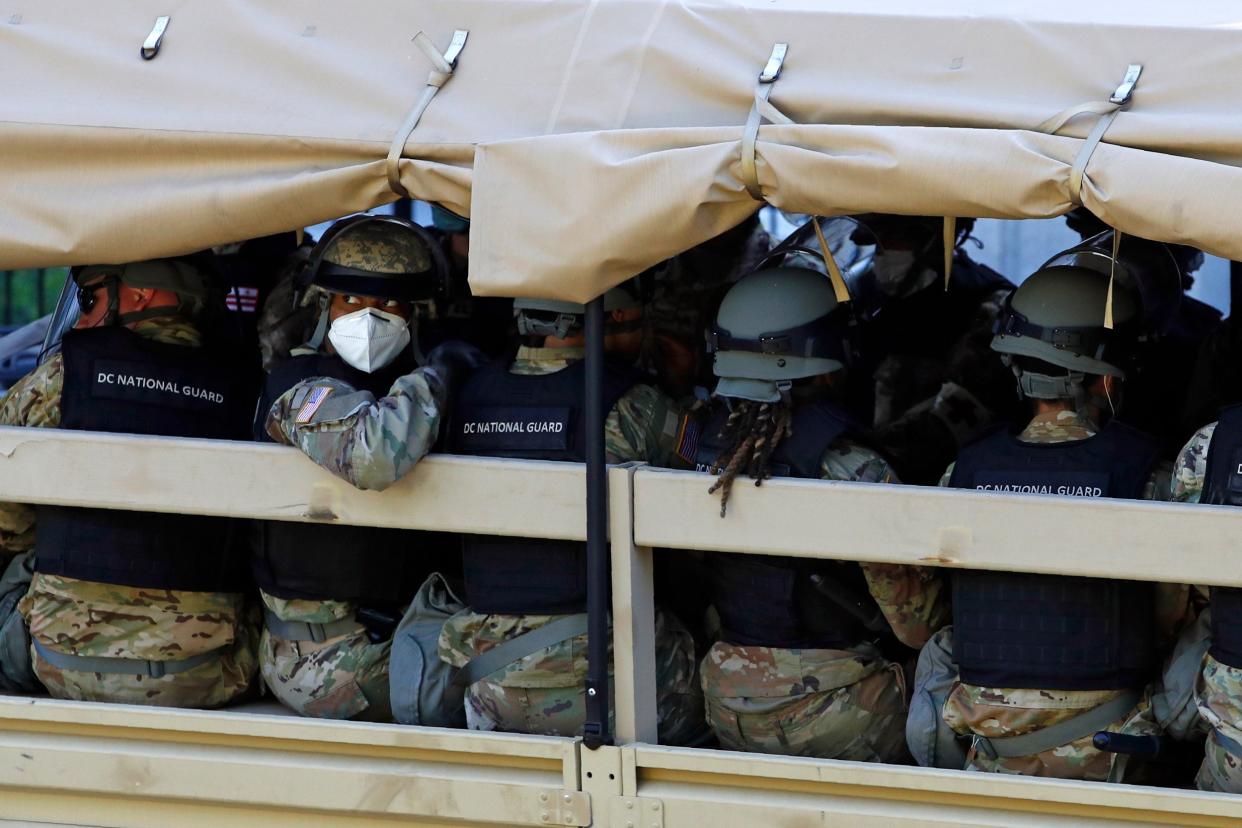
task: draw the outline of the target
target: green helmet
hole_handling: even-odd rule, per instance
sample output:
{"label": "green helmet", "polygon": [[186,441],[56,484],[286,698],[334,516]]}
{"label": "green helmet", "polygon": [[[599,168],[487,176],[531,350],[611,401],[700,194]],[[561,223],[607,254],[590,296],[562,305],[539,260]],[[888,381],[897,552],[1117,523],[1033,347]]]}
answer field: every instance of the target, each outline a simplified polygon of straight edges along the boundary
{"label": "green helmet", "polygon": [[[569,333],[582,327],[586,311],[584,304],[559,300],[519,297],[514,300],[513,310],[519,334],[523,336],[550,336],[561,339],[565,338]],[[632,279],[604,293],[604,312],[643,306],[636,281]]]}
{"label": "green helmet", "polygon": [[[1114,263],[1111,231],[1053,256],[1006,298],[991,346],[1015,373],[1022,395],[1040,400],[1064,400],[1082,397],[1084,376],[1093,375],[1124,377],[1134,364],[1139,344],[1168,325],[1181,297],[1181,276],[1167,247],[1137,238],[1124,239]],[[1113,327],[1105,329],[1104,320],[1110,281],[1113,287]],[[1065,372],[1040,371],[1028,359],[1062,368]]]}
{"label": "green helmet", "polygon": [[[1133,365],[1138,345],[1169,323],[1175,313],[1181,294],[1181,280],[1175,263],[1166,246],[1140,239],[1124,240],[1114,265],[1111,252],[1112,236],[1110,232],[1054,256],[1015,290],[1005,302],[991,346],[1015,372],[1023,395],[1039,399],[1073,399],[1081,396],[1085,375],[1107,375],[1124,378]],[[1065,369],[1062,375],[1036,370],[1017,356]],[[1113,328],[1105,327],[1106,301],[1111,280]]]}
{"label": "green helmet", "polygon": [[109,304],[114,321],[126,324],[146,318],[171,315],[168,307],[150,308],[125,314],[115,313],[119,298],[115,292],[115,284],[120,283],[130,287],[166,290],[176,293],[179,301],[175,314],[189,318],[197,318],[218,310],[223,297],[211,276],[189,261],[182,259],[167,258],[134,262],[121,265],[90,265],[71,269],[71,276],[78,285],[104,278],[108,285]]}
{"label": "green helmet", "polygon": [[400,217],[361,215],[340,220],[332,225],[311,253],[303,279],[303,287],[316,287],[326,291],[409,302],[430,301],[443,293],[448,271],[443,253],[435,239],[422,227]]}
{"label": "green helmet", "polygon": [[716,394],[766,402],[777,402],[793,380],[829,373],[842,369],[850,360],[849,331],[851,319],[847,305],[839,304],[829,279],[813,270],[791,266],[758,270],[736,283],[722,300],[714,326],[707,333],[707,350],[714,355],[713,371],[720,379]]}

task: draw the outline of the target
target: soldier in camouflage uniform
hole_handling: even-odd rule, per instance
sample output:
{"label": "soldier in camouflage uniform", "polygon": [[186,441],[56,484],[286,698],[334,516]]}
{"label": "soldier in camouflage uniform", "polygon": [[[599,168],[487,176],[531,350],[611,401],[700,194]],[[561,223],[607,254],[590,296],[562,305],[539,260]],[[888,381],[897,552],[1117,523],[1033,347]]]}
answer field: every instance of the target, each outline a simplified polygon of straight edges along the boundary
{"label": "soldier in camouflage uniform", "polygon": [[[1211,730],[1205,745],[1205,757],[1199,769],[1195,784],[1202,790],[1242,793],[1242,622],[1242,591],[1236,588],[1212,587],[1209,649],[1203,657],[1195,689],[1195,698],[1202,721]],[[1242,436],[1242,407],[1235,405],[1223,410],[1219,420],[1200,428],[1187,443],[1176,460],[1170,498],[1176,502],[1242,505],[1237,469],[1240,460],[1239,441]],[[1165,684],[1180,682],[1180,676],[1170,674],[1178,666],[1172,661],[1166,668]]]}
{"label": "soldier in camouflage uniform", "polygon": [[[30,629],[34,672],[54,697],[184,707],[218,707],[246,695],[256,674],[257,618],[244,594],[245,568],[234,522],[226,519],[0,503],[0,543],[8,553],[37,554],[32,584],[18,606]],[[183,260],[159,260],[126,265],[74,268],[81,316],[57,353],[16,384],[0,403],[0,422],[7,425],[238,439],[252,400],[238,399],[226,366],[195,322],[223,310],[221,297],[206,275]]]}
{"label": "soldier in camouflage uniform", "polygon": [[[470,535],[464,538],[463,558],[467,609],[451,618],[443,628],[439,644],[440,658],[467,674],[466,713],[470,728],[569,736],[581,733],[585,718],[586,634],[586,545],[574,542]],[[512,355],[476,372],[463,388],[449,441],[449,450],[460,454],[553,460],[583,461],[585,434],[581,405],[584,388],[583,305],[520,298],[515,304],[519,330],[527,342]],[[616,288],[606,295],[605,349],[610,358],[604,382],[607,415],[605,439],[607,462],[643,461],[658,466],[684,466],[686,417],[674,402],[642,379],[632,366],[640,348],[643,311],[635,290]],[[692,637],[671,613],[656,612],[657,678],[660,740],[684,745],[699,740],[704,732]],[[513,654],[505,662],[473,675],[475,661],[503,644]],[[543,628],[561,630],[552,641],[538,643]]]}
{"label": "soldier in camouflage uniform", "polygon": [[[730,749],[864,761],[904,761],[907,757],[904,734],[908,694],[902,666],[885,656],[909,657],[948,617],[943,587],[934,570],[906,566],[710,553],[708,563],[723,639],[712,646],[701,666],[708,719],[722,746]],[[784,476],[876,483],[898,482],[887,461],[863,442],[850,416],[830,398],[849,360],[849,305],[838,303],[828,278],[811,270],[787,267],[757,271],[734,286],[723,300],[708,339],[718,377],[711,414],[697,448],[697,468],[720,474],[711,491],[721,491],[723,517],[738,474],[748,474],[758,486],[767,476]]]}
{"label": "soldier in camouflage uniform", "polygon": [[643,320],[644,337],[640,365],[657,378],[659,387],[678,400],[689,398],[697,384],[707,385],[710,374],[703,360],[702,335],[725,292],[740,278],[759,264],[771,247],[771,240],[759,221],[757,213],[736,227],[653,268],[649,275],[650,296],[646,299]]}
{"label": "soldier in camouflage uniform", "polygon": [[[432,351],[425,366],[417,367],[411,346],[419,317],[429,315],[444,278],[434,253],[434,242],[419,226],[391,216],[360,216],[336,222],[310,254],[302,286],[304,303],[318,309],[319,325],[311,340],[271,370],[259,408],[257,426],[264,438],[296,446],[316,463],[360,489],[383,490],[409,472],[434,444],[452,387],[482,358],[465,343],[446,342]],[[436,536],[395,529],[273,522],[263,523],[253,561],[254,575],[261,589],[265,620],[259,660],[266,685],[281,702],[304,715],[326,718],[390,721],[389,666],[392,632],[425,575],[442,562]]]}
{"label": "soldier in camouflage uniform", "polygon": [[[970,740],[967,769],[1099,781],[1119,778],[1124,765],[1092,745],[1094,733],[1104,730],[1145,736],[1159,732],[1148,688],[1160,659],[1190,615],[1187,586],[1046,575],[962,570],[953,575],[954,628],[940,632],[920,660],[920,682],[951,686],[939,714],[950,731]],[[1091,497],[1163,499],[1168,476],[1158,465],[1159,441],[1108,418],[1120,401],[1125,370],[1134,367],[1134,342],[1150,332],[1160,311],[1150,299],[1163,294],[1174,306],[1181,290],[1174,262],[1164,246],[1128,238],[1117,262],[1112,308],[1115,330],[1103,325],[1112,269],[1108,238],[1056,256],[1021,285],[1007,303],[993,347],[1013,370],[1035,414],[1019,434],[1000,428],[966,448],[942,478],[941,485],[980,490],[1028,492]],[[960,676],[936,676],[929,658],[950,650],[954,664],[940,664],[940,672],[956,669]],[[911,749],[919,757],[918,733],[911,727]],[[1147,278],[1153,289],[1141,294],[1138,280]]]}

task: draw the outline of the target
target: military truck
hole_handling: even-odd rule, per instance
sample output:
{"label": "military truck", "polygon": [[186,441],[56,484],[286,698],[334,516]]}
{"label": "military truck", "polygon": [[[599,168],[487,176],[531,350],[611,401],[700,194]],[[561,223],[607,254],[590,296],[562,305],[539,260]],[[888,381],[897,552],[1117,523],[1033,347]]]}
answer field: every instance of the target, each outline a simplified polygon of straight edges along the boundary
{"label": "military truck", "polygon": [[[70,1],[0,6],[0,70],[10,81],[0,133],[0,268],[126,261],[181,253],[300,227],[411,195],[472,218],[471,283],[476,293],[592,300],[608,287],[739,222],[765,202],[793,212],[828,215],[873,211],[954,217],[1050,218],[1080,204],[1119,231],[1242,259],[1242,238],[1231,225],[1242,200],[1242,137],[1231,89],[1241,61],[1234,4],[1207,2],[1174,8],[1145,1],[1097,9],[1061,0],[1006,10],[975,0],[938,3],[811,2],[431,0],[418,4],[130,2],[118,7]],[[385,493],[357,492],[283,446],[0,428],[0,498],[33,503],[585,540],[592,554],[592,649],[598,656],[611,609],[615,727],[608,726],[606,665],[596,656],[591,678],[601,695],[583,739],[299,719],[269,705],[202,711],[0,697],[0,822],[12,825],[606,825],[621,826],[1237,824],[1242,800],[1225,795],[658,746],[655,739],[653,556],[696,549],[1242,586],[1231,556],[1242,516],[1225,508],[786,480],[739,488],[723,521],[700,473],[606,466],[598,439],[586,465],[434,456]],[[462,492],[487,509],[462,510]],[[595,424],[604,414],[587,389]]]}

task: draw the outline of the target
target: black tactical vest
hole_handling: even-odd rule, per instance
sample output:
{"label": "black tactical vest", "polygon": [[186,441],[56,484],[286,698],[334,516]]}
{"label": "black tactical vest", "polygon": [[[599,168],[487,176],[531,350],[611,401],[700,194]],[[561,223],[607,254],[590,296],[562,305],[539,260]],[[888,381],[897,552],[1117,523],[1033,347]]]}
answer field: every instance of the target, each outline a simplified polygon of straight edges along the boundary
{"label": "black tactical vest", "polygon": [[[234,439],[244,435],[252,400],[240,399],[230,369],[213,349],[167,344],[147,339],[119,326],[69,331],[63,338],[64,381],[61,403],[61,428],[79,430],[165,436]],[[226,518],[52,506],[39,506],[36,548],[37,572],[130,587],[211,592],[238,592],[246,587],[244,555],[236,522]]]}
{"label": "black tactical vest", "polygon": [[[961,570],[955,573],[953,594],[954,654],[963,681],[975,686],[1072,690],[1100,690],[1136,687],[1144,682],[1155,667],[1153,600],[1153,585],[1145,582],[1021,573]],[[949,483],[957,488],[1088,497],[1140,498],[1158,455],[1158,443],[1147,435],[1115,422],[1090,439],[1052,444],[1023,443],[1010,431],[998,429],[962,450]]]}
{"label": "black tactical vest", "polygon": [[[255,580],[267,594],[284,599],[350,601],[375,608],[398,608],[411,600],[428,565],[423,551],[433,537],[402,529],[279,521],[261,522],[252,567]],[[256,436],[271,441],[262,427],[272,402],[300,381],[316,377],[331,377],[345,382],[357,390],[371,392],[377,399],[386,395],[397,378],[415,368],[411,359],[405,357],[373,374],[354,369],[336,355],[310,354],[292,357],[276,367],[268,378],[255,420]]]}
{"label": "black tactical vest", "polygon": [[[1242,406],[1232,406],[1223,410],[1213,434],[1207,456],[1204,488],[1200,499],[1201,503],[1242,506]],[[1211,627],[1212,637],[1211,654],[1217,661],[1242,670],[1242,589],[1231,587],[1211,587]]]}
{"label": "black tactical vest", "polygon": [[[856,645],[865,635],[857,620],[815,589],[813,578],[829,578],[863,601],[871,600],[861,570],[856,564],[769,556],[709,553],[709,567],[713,600],[721,619],[723,640],[734,645],[797,648],[841,649]],[[821,458],[830,445],[854,430],[851,419],[842,409],[826,401],[797,405],[793,415],[791,436],[778,445],[768,466],[774,475],[819,480]],[[729,414],[724,405],[717,405],[700,439],[695,466],[701,471],[708,471],[724,447],[721,433]]]}
{"label": "black tactical vest", "polygon": [[[465,384],[458,397],[449,437],[449,450],[456,454],[512,458],[582,462],[585,458],[584,410],[585,362],[577,362],[553,374],[521,375],[510,373],[511,357],[478,370]],[[585,612],[587,595],[586,546],[579,542],[465,534],[463,538],[463,562],[467,603],[475,612],[493,614],[563,614]],[[604,377],[604,410],[609,412],[620,398],[641,379],[638,373],[626,367],[609,364]]]}

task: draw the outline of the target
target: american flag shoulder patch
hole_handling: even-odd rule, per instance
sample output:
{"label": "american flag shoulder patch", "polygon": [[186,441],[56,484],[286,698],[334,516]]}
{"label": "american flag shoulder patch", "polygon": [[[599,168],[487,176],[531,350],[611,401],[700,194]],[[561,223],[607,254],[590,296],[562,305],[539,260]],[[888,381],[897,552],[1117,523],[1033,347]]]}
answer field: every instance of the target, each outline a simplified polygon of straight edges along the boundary
{"label": "american flag shoulder patch", "polygon": [[697,418],[687,413],[682,418],[677,434],[675,454],[687,463],[694,464],[697,453],[701,430],[701,426]]}
{"label": "american flag shoulder patch", "polygon": [[317,386],[310,391],[298,412],[295,419],[296,423],[302,424],[310,422],[312,417],[333,390],[330,386]]}

